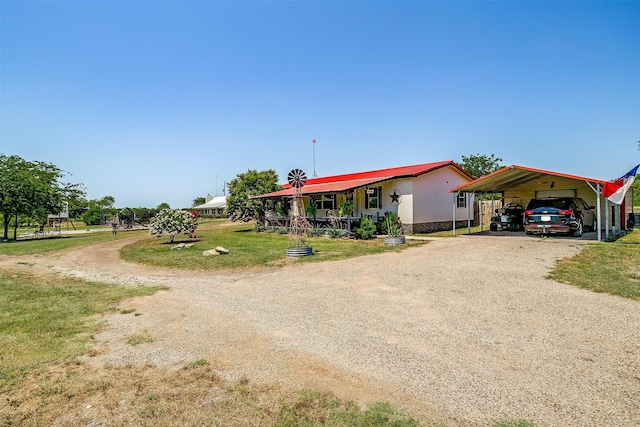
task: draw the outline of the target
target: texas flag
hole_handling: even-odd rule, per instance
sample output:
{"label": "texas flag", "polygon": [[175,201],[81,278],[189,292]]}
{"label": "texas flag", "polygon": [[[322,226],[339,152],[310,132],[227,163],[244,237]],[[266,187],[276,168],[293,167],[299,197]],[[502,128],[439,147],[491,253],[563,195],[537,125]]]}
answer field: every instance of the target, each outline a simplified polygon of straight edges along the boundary
{"label": "texas flag", "polygon": [[623,203],[626,193],[633,183],[635,179],[637,171],[640,166],[639,164],[623,176],[612,182],[608,182],[604,184],[601,193],[610,201],[619,205]]}

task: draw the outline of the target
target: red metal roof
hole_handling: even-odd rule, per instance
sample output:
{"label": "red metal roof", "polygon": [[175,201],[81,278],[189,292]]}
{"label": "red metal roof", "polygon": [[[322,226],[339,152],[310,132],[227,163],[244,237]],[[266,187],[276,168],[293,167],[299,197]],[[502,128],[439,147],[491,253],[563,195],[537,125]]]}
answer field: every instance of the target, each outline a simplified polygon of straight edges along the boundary
{"label": "red metal roof", "polygon": [[489,174],[449,190],[450,193],[461,191],[466,192],[502,192],[507,188],[515,186],[534,179],[537,179],[543,175],[548,175],[583,181],[603,185],[606,181],[556,172],[516,165],[511,165]]}
{"label": "red metal roof", "polygon": [[[309,178],[301,189],[301,194],[312,194],[341,192],[392,179],[407,177],[415,177],[435,170],[447,166],[453,166],[463,174],[471,178],[471,175],[454,162],[450,161],[445,161],[422,164],[376,170],[323,177]],[[288,183],[283,185],[284,190],[256,196],[253,198],[267,198],[288,196],[292,194],[291,186]]]}

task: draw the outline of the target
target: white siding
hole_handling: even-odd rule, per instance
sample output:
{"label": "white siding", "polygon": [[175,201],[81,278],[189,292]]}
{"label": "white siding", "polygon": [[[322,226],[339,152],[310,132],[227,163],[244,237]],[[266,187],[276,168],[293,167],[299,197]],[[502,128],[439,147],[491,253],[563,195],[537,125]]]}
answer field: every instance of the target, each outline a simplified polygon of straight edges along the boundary
{"label": "white siding", "polygon": [[[414,223],[420,223],[446,221],[452,221],[454,201],[454,194],[447,192],[451,189],[470,181],[470,179],[452,167],[445,167],[420,176],[414,179],[414,198],[413,215]],[[467,219],[469,215],[467,208],[456,208],[456,219],[459,220]],[[473,219],[473,206],[470,210],[471,219]],[[466,202],[469,203],[470,199],[469,197]]]}

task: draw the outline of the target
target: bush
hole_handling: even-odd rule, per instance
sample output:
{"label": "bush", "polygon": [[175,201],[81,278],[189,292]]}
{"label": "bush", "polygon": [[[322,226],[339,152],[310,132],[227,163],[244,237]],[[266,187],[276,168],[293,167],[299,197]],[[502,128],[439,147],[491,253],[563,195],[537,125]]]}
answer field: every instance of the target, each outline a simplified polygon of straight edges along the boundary
{"label": "bush", "polygon": [[323,228],[319,227],[312,227],[308,229],[308,233],[310,237],[318,237],[324,234],[325,230]]}
{"label": "bush", "polygon": [[351,201],[344,201],[338,208],[338,213],[340,217],[348,216],[352,215],[354,206],[354,203]]}
{"label": "bush", "polygon": [[156,216],[151,219],[150,224],[150,235],[158,237],[165,235],[169,235],[169,243],[173,243],[175,236],[182,233],[188,235],[192,235],[197,228],[197,218],[192,213],[178,209],[162,209]]}
{"label": "bush", "polygon": [[365,217],[360,220],[359,226],[354,228],[354,234],[357,239],[367,240],[371,238],[374,234],[376,230],[376,227],[371,218]]}
{"label": "bush", "polygon": [[315,217],[317,213],[317,205],[314,204],[316,203],[311,203],[305,207],[305,212],[307,217]]}

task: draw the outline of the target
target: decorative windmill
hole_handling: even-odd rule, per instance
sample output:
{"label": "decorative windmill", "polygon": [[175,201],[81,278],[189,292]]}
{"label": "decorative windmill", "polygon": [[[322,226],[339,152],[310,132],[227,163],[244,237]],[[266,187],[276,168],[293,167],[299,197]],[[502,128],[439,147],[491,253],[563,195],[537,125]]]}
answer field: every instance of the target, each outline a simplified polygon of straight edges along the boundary
{"label": "decorative windmill", "polygon": [[288,182],[291,186],[293,191],[291,202],[290,216],[289,243],[290,248],[303,249],[309,249],[309,251],[305,251],[304,255],[310,254],[310,247],[306,244],[307,231],[310,225],[306,218],[301,188],[306,184],[307,178],[305,172],[300,169],[292,169],[288,175]]}

